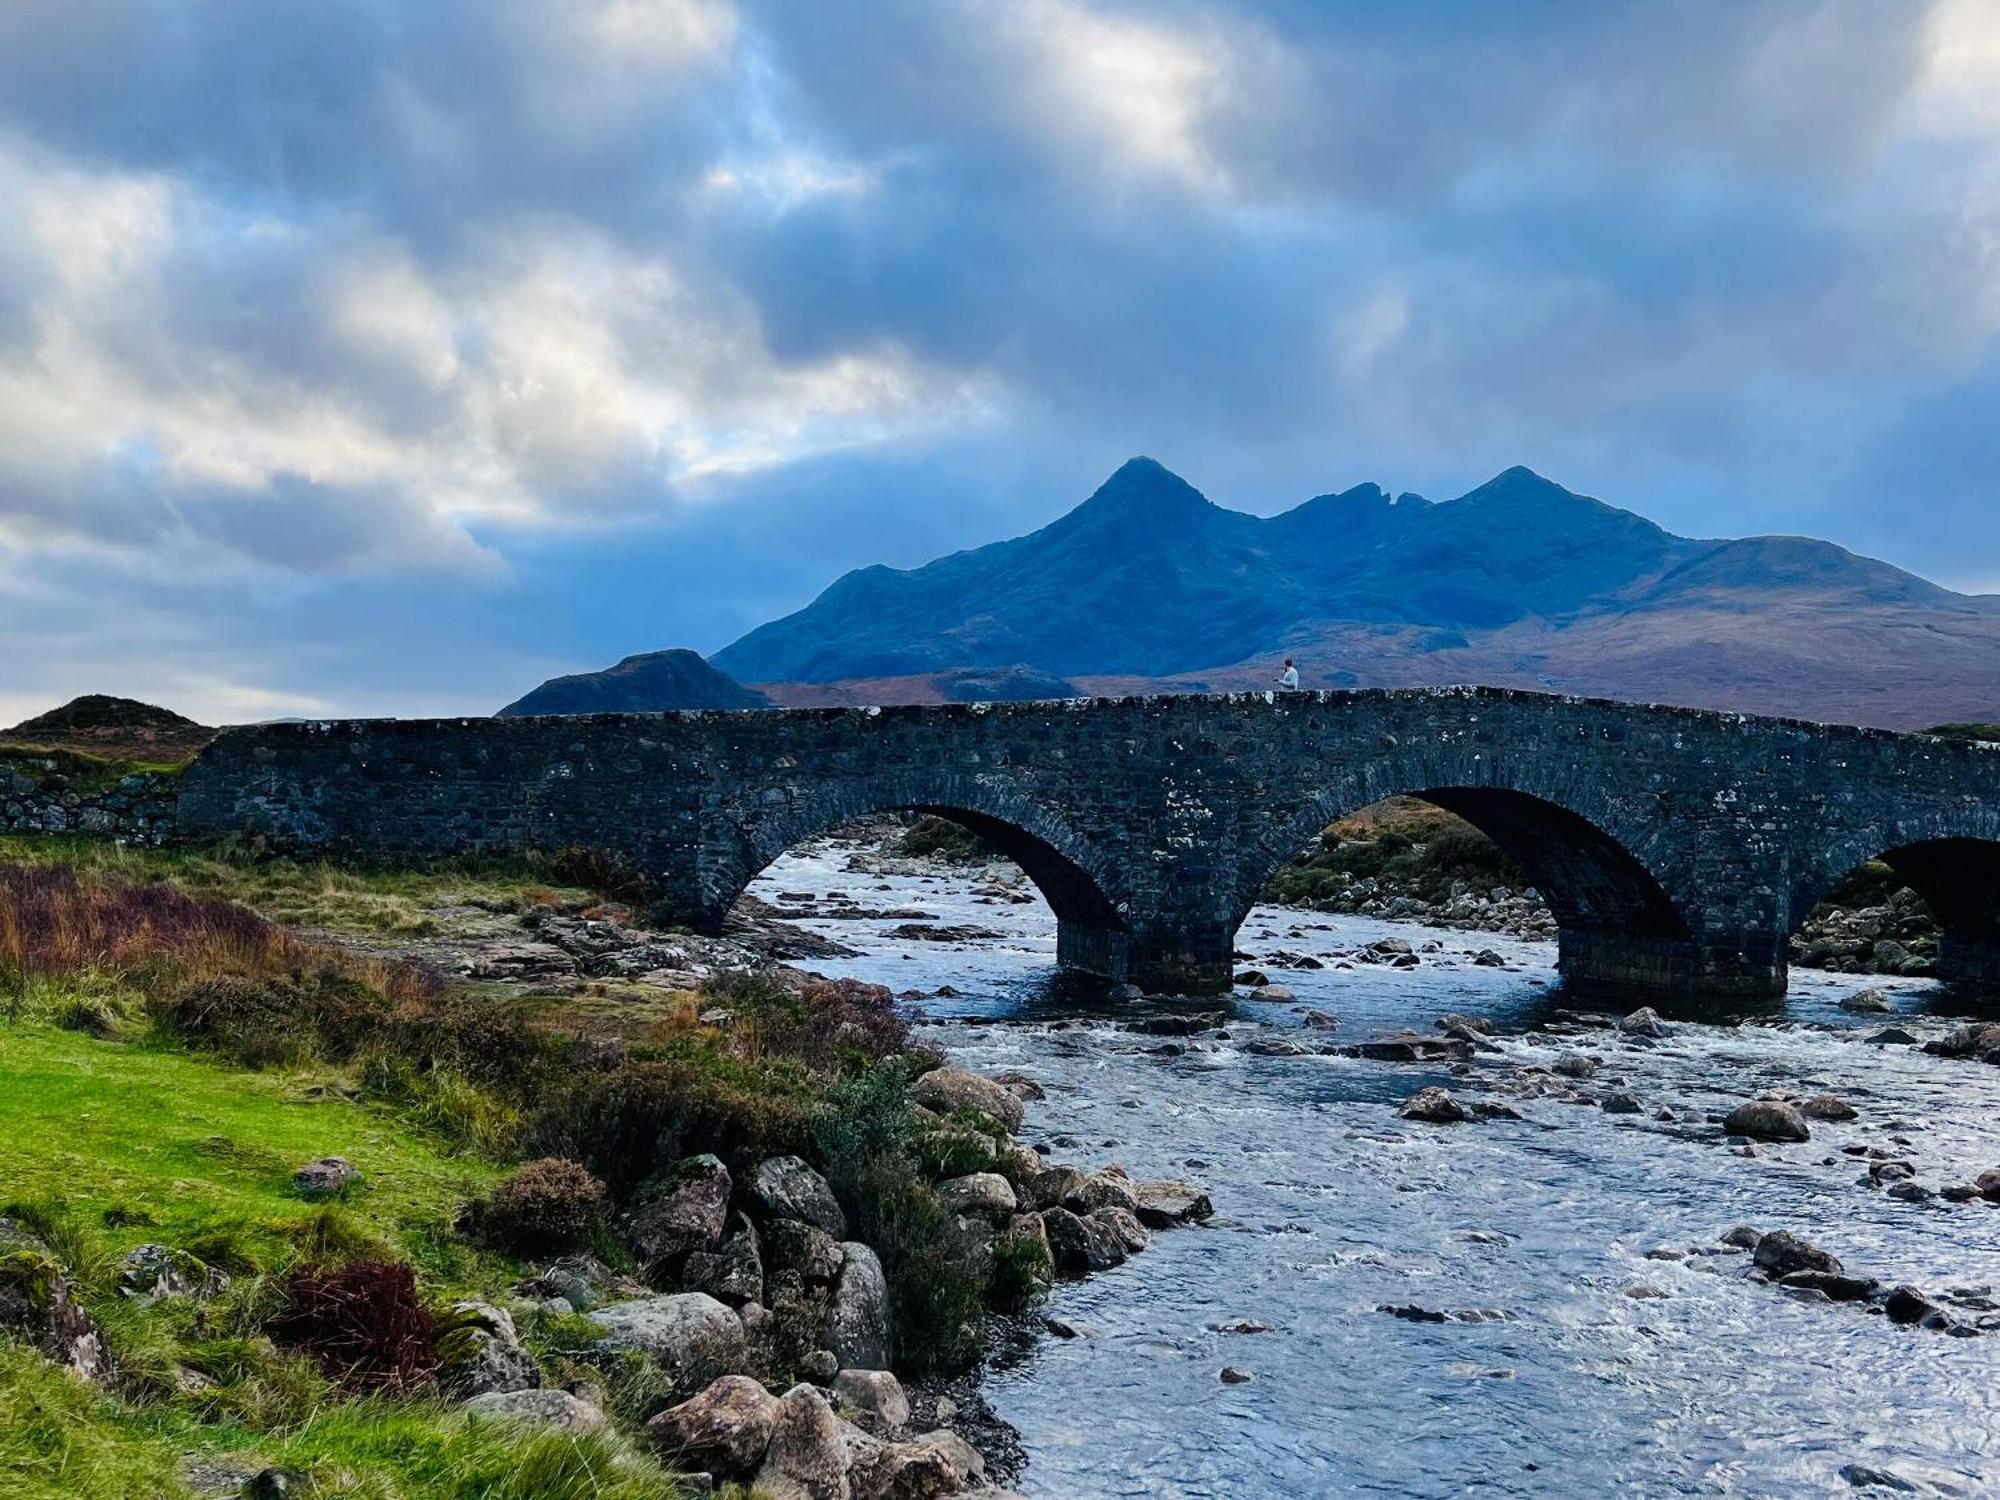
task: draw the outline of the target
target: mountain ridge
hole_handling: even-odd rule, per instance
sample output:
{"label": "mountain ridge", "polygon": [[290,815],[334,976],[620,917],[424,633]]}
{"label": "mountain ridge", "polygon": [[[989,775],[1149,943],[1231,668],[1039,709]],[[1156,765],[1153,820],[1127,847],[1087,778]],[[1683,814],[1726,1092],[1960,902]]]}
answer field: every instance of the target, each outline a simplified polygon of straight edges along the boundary
{"label": "mountain ridge", "polygon": [[1150,457],[1128,460],[1083,503],[1035,531],[899,570],[877,565],[845,574],[805,608],[753,630],[714,655],[713,665],[787,703],[847,701],[859,690],[932,702],[937,674],[1015,667],[1072,680],[1085,690],[1264,686],[1284,653],[1299,655],[1307,686],[1373,686],[1464,681],[1906,726],[1989,714],[2000,693],[2000,597],[1956,594],[1906,571],[1811,537],[1682,538],[1644,517],[1515,465],[1453,500],[1437,501],[1367,483],[1313,497],[1270,518],[1224,508]]}

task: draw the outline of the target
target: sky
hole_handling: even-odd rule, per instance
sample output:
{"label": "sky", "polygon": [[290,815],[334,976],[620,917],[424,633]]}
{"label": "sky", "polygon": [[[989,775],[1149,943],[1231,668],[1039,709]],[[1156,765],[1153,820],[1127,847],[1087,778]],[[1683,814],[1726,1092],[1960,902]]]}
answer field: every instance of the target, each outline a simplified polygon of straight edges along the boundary
{"label": "sky", "polygon": [[1817,534],[1967,591],[2000,591],[2000,0],[1427,0],[1214,0],[7,0],[0,8],[0,725],[89,690],[147,698],[213,723],[296,715],[486,713],[547,677],[674,645],[712,651],[865,563],[907,564],[1040,526],[1082,499],[1127,456],[1150,453],[1221,503],[1266,514],[1366,480],[1446,499],[1517,463],[1692,535]]}

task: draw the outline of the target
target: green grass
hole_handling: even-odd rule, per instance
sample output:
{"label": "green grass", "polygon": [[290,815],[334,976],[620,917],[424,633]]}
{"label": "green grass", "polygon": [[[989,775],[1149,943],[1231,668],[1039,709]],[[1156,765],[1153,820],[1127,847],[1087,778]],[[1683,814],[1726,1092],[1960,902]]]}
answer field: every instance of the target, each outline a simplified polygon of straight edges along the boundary
{"label": "green grass", "polygon": [[1931,735],[1953,739],[1977,741],[2000,741],[2000,723],[1949,723],[1931,727],[1923,732]]}
{"label": "green grass", "polygon": [[[177,1474],[186,1456],[237,1457],[252,1468],[276,1463],[309,1472],[316,1496],[334,1500],[659,1500],[674,1493],[666,1473],[619,1438],[558,1438],[472,1422],[434,1402],[338,1401],[319,1375],[254,1335],[257,1303],[271,1294],[263,1273],[326,1258],[397,1256],[419,1266],[429,1298],[496,1294],[520,1269],[450,1232],[462,1202],[493,1184],[501,1169],[449,1149],[407,1117],[345,1097],[334,1074],[252,1072],[159,1044],[104,1040],[32,1022],[0,1026],[0,1202],[25,1204],[101,1320],[134,1402],[94,1393],[25,1348],[0,1339],[0,1495],[28,1500],[127,1500],[188,1495]],[[239,1286],[205,1309],[177,1301],[150,1308],[117,1298],[110,1284],[115,1255],[148,1240],[192,1250],[236,1271]],[[300,1199],[290,1185],[295,1165],[329,1153],[348,1157],[367,1181],[332,1208]],[[173,1394],[173,1370],[185,1364],[222,1382],[204,1393]]]}
{"label": "green grass", "polygon": [[94,1392],[20,1346],[0,1342],[0,1493],[14,1500],[182,1500],[193,1494],[180,1477],[185,1459],[232,1460],[242,1467],[284,1466],[310,1475],[314,1500],[671,1500],[678,1492],[664,1470],[617,1437],[550,1435],[468,1418],[429,1402],[358,1401],[327,1406],[289,1431],[261,1437],[238,1427],[203,1427],[171,1409],[138,1410]]}
{"label": "green grass", "polygon": [[108,757],[66,748],[0,743],[0,769],[16,771],[38,781],[53,774],[64,778],[70,790],[86,793],[107,790],[128,776],[156,776],[179,775],[192,761],[142,761]]}
{"label": "green grass", "polygon": [[471,1157],[450,1155],[448,1145],[391,1112],[354,1102],[337,1091],[337,1075],[252,1073],[184,1051],[97,1039],[46,1025],[0,1026],[0,1197],[62,1202],[77,1216],[110,1224],[105,1233],[113,1250],[149,1240],[192,1248],[197,1240],[227,1233],[248,1253],[278,1259],[322,1210],[294,1194],[290,1173],[304,1161],[335,1154],[354,1162],[367,1180],[341,1205],[348,1216],[434,1274],[466,1275],[466,1252],[440,1248],[461,1202],[497,1181],[500,1169]]}

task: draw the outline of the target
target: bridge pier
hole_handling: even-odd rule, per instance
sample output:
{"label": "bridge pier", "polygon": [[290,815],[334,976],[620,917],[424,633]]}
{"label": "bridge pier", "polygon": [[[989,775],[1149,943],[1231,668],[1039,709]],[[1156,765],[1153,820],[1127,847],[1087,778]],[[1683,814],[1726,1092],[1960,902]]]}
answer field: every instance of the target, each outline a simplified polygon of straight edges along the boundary
{"label": "bridge pier", "polygon": [[1578,993],[1616,999],[1678,1001],[1697,999],[1761,999],[1784,994],[1788,975],[1783,959],[1764,941],[1734,948],[1695,939],[1565,928],[1560,931],[1558,967],[1565,987]]}
{"label": "bridge pier", "polygon": [[1951,983],[1977,988],[2000,991],[2000,937],[1957,933],[1946,930],[1940,937],[1936,973],[1939,978]]}
{"label": "bridge pier", "polygon": [[1130,931],[1093,926],[1074,920],[1058,920],[1057,958],[1062,967],[1134,985],[1155,994],[1208,994],[1228,992],[1233,977],[1233,934],[1221,924],[1149,924]]}

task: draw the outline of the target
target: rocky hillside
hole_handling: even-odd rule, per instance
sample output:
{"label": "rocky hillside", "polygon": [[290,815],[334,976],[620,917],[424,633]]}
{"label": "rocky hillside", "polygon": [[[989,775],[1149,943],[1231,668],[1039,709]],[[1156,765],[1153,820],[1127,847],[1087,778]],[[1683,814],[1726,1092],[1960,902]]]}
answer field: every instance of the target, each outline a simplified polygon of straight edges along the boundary
{"label": "rocky hillside", "polygon": [[1960,595],[1830,544],[1796,536],[1694,541],[1517,467],[1444,504],[1363,484],[1266,519],[1222,508],[1151,459],[1130,460],[1081,506],[1041,530],[906,570],[870,567],[840,578],[806,609],[757,629],[716,655],[715,666],[787,703],[948,700],[969,673],[1041,674],[1089,693],[1268,687],[1284,654],[1298,656],[1306,686],[1390,686],[1472,682],[1901,727],[1991,718],[2000,692],[2000,597]]}
{"label": "rocky hillside", "polygon": [[498,716],[568,715],[607,712],[654,712],[691,709],[734,709],[772,706],[769,697],[743,686],[689,650],[676,649],[629,656],[608,670],[553,678],[498,712]]}
{"label": "rocky hillside", "polygon": [[60,707],[0,731],[0,742],[42,749],[77,752],[110,759],[146,762],[177,762],[193,757],[215,737],[217,731],[169,710],[132,699],[95,694],[78,697]]}

